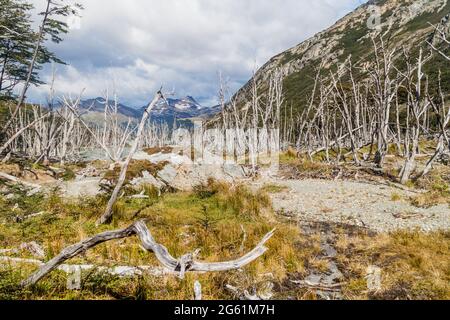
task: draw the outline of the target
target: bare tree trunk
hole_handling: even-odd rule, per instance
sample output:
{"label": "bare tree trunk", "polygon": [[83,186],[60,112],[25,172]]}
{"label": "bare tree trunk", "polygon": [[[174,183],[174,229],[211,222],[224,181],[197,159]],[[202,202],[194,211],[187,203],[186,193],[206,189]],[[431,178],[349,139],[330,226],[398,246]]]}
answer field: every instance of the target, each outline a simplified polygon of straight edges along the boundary
{"label": "bare tree trunk", "polygon": [[421,178],[425,176],[430,172],[432,168],[434,163],[443,152],[444,146],[444,138],[442,135],[440,138],[439,136],[438,146],[437,144],[436,150],[434,154],[427,163],[425,168],[424,169],[421,174],[420,174],[415,178],[416,180]]}
{"label": "bare tree trunk", "polygon": [[49,116],[49,113],[48,113],[43,116],[37,119],[32,122],[15,133],[0,149],[0,155],[9,147],[12,142],[13,142],[28,129],[30,128],[40,121]]}
{"label": "bare tree trunk", "polygon": [[111,220],[112,215],[113,207],[116,201],[120,191],[123,185],[125,180],[128,167],[134,155],[138,148],[144,128],[152,110],[159,100],[163,98],[163,95],[161,91],[159,91],[153,100],[146,109],[142,118],[138,129],[137,134],[127,158],[122,166],[122,168],[116,186],[108,203],[105,212],[102,216],[97,222],[97,224],[104,224]]}
{"label": "bare tree trunk", "polygon": [[16,177],[12,176],[2,172],[0,172],[0,178],[5,179],[9,181],[13,182],[17,184],[20,184],[26,187],[34,189],[39,189],[42,187],[39,185],[35,184],[24,181],[21,180]]}

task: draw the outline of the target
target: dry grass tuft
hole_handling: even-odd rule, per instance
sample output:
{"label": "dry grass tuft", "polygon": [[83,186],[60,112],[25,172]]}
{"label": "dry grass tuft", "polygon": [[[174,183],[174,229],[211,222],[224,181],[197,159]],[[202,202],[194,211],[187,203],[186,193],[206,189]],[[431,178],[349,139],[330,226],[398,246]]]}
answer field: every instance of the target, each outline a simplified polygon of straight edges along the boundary
{"label": "dry grass tuft", "polygon": [[283,192],[288,190],[290,189],[286,186],[284,186],[273,184],[265,184],[260,190],[260,192],[271,194],[274,194]]}
{"label": "dry grass tuft", "polygon": [[391,197],[391,201],[397,202],[402,200],[402,196],[398,193],[394,192],[395,193],[392,193]]}
{"label": "dry grass tuft", "polygon": [[[392,234],[379,235],[372,237],[362,235],[350,236],[342,235],[337,243],[339,264],[345,269],[345,275],[348,280],[344,288],[345,295],[350,299],[450,299],[450,233],[428,233],[400,231]],[[367,268],[370,264],[382,268],[382,290],[378,292],[367,292],[367,286],[365,277]]]}
{"label": "dry grass tuft", "polygon": [[[198,248],[202,249],[199,259],[206,261],[222,261],[236,258],[252,249],[268,231],[277,228],[276,235],[269,241],[267,253],[242,270],[215,274],[189,275],[186,280],[180,280],[175,277],[134,277],[121,279],[107,275],[83,274],[82,290],[74,293],[65,289],[66,276],[58,271],[53,272],[32,290],[22,291],[17,284],[34,270],[35,266],[23,265],[0,270],[0,299],[192,299],[194,281],[198,280],[202,283],[204,298],[209,299],[228,299],[233,298],[224,288],[226,283],[243,289],[264,288],[268,281],[278,284],[284,281],[290,273],[303,272],[307,255],[296,248],[303,239],[297,226],[279,222],[274,219],[267,219],[266,215],[273,214],[267,194],[254,194],[243,186],[231,186],[210,180],[207,185],[192,193],[169,193],[152,199],[120,199],[114,208],[115,216],[111,226],[95,227],[95,221],[104,209],[106,199],[100,197],[73,201],[62,200],[56,193],[49,198],[37,197],[27,203],[25,195],[20,201],[24,213],[46,209],[48,213],[20,224],[10,223],[6,215],[15,202],[0,198],[5,207],[0,213],[0,219],[6,223],[0,223],[0,248],[15,248],[25,241],[36,241],[44,246],[48,259],[56,255],[65,247],[89,236],[107,230],[122,228],[139,219],[145,219],[156,240],[165,245],[174,256],[180,256]],[[138,240],[134,238],[104,243],[67,263],[93,264],[106,266],[123,265],[137,266],[142,265],[159,266],[153,255],[143,251]],[[25,251],[21,257],[28,257]],[[269,275],[267,280],[264,275]]]}
{"label": "dry grass tuft", "polygon": [[427,208],[442,204],[450,204],[450,170],[447,168],[440,168],[440,170],[436,170],[432,171],[429,175],[423,178],[416,182],[416,187],[422,189],[427,191],[412,198],[411,199],[412,204],[419,207]]}

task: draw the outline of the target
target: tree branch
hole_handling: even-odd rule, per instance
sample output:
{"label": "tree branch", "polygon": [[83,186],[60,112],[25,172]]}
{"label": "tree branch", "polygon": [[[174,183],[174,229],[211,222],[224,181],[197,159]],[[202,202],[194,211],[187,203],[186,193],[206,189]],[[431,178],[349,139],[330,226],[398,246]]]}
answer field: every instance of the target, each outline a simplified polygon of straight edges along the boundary
{"label": "tree branch", "polygon": [[194,261],[195,254],[189,254],[185,255],[179,259],[174,258],[168,251],[166,247],[156,242],[146,225],[143,221],[139,221],[122,230],[110,231],[102,233],[82,241],[66,248],[58,255],[44,265],[27,279],[22,282],[22,286],[26,287],[35,284],[45,276],[67,260],[85,252],[89,249],[107,241],[125,238],[137,235],[140,239],[144,248],[148,251],[154,253],[160,264],[170,271],[179,272],[181,277],[187,272],[215,272],[233,270],[238,269],[252,262],[262,255],[267,251],[265,244],[273,235],[275,230],[268,233],[254,249],[245,255],[235,260],[224,262],[210,263]]}

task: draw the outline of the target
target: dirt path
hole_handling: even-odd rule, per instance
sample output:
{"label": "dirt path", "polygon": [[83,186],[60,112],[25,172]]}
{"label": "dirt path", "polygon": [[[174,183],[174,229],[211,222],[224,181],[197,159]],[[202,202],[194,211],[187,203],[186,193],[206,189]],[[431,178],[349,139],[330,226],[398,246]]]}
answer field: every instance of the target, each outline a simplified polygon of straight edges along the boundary
{"label": "dirt path", "polygon": [[[414,207],[408,199],[417,194],[391,186],[361,182],[345,181],[317,180],[312,179],[300,180],[267,179],[253,184],[253,188],[258,189],[265,185],[283,186],[285,190],[271,194],[274,208],[279,214],[294,217],[301,221],[335,223],[364,227],[377,232],[387,232],[402,229],[420,229],[424,231],[450,230],[450,207],[446,205],[439,205],[428,209]],[[392,200],[394,195],[401,200],[396,201]]]}

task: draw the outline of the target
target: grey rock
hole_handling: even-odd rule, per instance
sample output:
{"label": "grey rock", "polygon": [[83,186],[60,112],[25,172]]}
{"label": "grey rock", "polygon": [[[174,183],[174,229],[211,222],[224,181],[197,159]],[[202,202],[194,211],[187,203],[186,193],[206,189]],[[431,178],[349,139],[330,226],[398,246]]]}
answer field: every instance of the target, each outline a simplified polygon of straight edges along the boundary
{"label": "grey rock", "polygon": [[177,176],[178,175],[178,171],[177,170],[173,165],[169,164],[164,168],[164,169],[158,172],[157,177],[166,184],[170,186]]}
{"label": "grey rock", "polygon": [[[417,194],[407,190],[403,190],[390,186],[369,183],[349,181],[333,181],[308,179],[302,180],[267,179],[256,182],[253,188],[257,190],[268,183],[286,187],[285,191],[270,195],[275,211],[281,213],[289,212],[305,221],[310,221],[332,223],[342,223],[366,228],[376,232],[389,232],[399,230],[409,230],[420,229],[426,232],[443,230],[444,231],[450,230],[450,208],[446,204],[434,206],[430,208],[416,208],[407,200]],[[393,202],[392,197],[393,193],[401,195],[401,200]],[[329,254],[333,254],[330,250]]]}
{"label": "grey rock", "polygon": [[142,172],[142,177],[138,177],[133,179],[130,183],[132,186],[137,187],[141,187],[146,185],[150,185],[155,187],[158,189],[162,189],[165,185],[166,184],[157,179],[147,171],[143,171],[145,172]]}
{"label": "grey rock", "polygon": [[101,191],[100,184],[101,178],[85,178],[83,179],[78,179],[74,181],[65,182],[61,184],[61,190],[64,196],[74,198],[85,196],[94,196],[98,195]]}
{"label": "grey rock", "polygon": [[235,164],[225,164],[223,167],[223,172],[227,175],[235,179],[242,179],[246,177],[246,175],[242,166]]}

